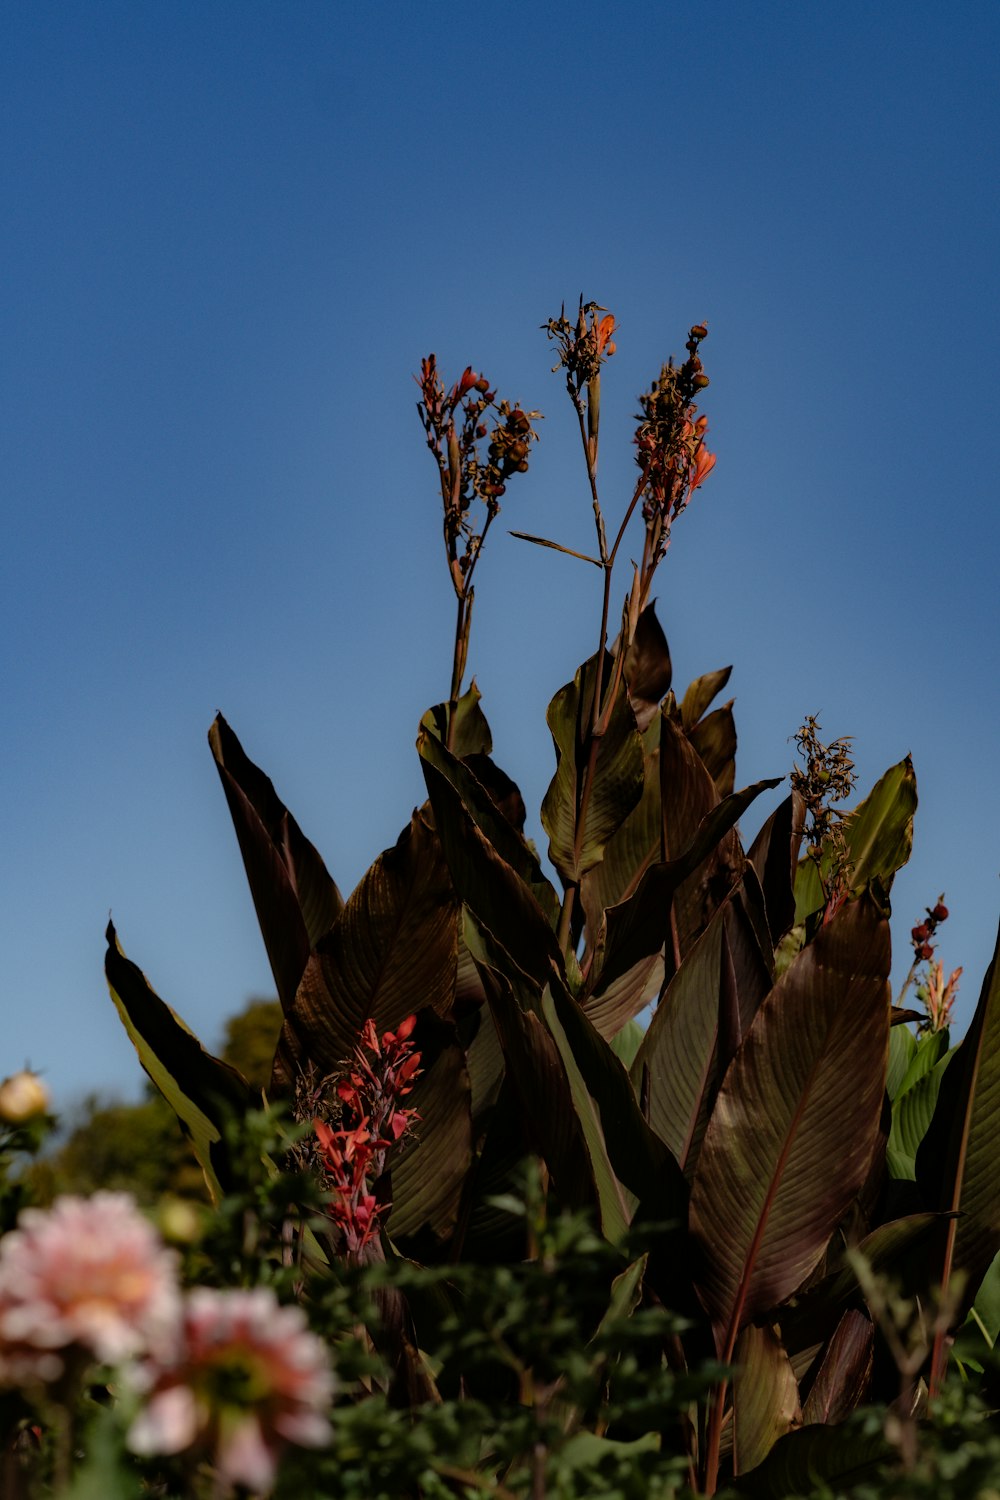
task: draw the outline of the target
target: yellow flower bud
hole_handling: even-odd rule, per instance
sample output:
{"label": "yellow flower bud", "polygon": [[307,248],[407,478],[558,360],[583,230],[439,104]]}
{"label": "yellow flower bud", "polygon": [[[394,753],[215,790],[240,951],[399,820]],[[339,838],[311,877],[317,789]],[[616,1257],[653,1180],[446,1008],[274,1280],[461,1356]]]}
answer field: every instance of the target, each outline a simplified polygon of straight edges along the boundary
{"label": "yellow flower bud", "polygon": [[49,1091],[38,1075],[28,1070],[24,1070],[9,1077],[0,1084],[0,1120],[10,1125],[22,1125],[47,1113],[50,1102]]}

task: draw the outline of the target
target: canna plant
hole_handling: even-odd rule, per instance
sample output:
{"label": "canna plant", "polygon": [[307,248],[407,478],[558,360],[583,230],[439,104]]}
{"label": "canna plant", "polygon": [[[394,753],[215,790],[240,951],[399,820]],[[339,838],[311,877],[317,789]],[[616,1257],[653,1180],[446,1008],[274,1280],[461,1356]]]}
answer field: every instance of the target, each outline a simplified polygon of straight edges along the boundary
{"label": "canna plant", "polygon": [[[599,482],[601,383],[614,348],[615,318],[584,301],[545,324],[576,416],[596,531],[593,555],[526,533],[513,534],[597,569],[594,648],[548,706],[555,767],[541,809],[551,878],[527,835],[520,790],[499,766],[475,681],[466,687],[476,566],[508,485],[527,469],[539,413],[502,399],[471,366],[448,388],[432,354],[420,368],[418,414],[439,475],[446,559],[458,609],[448,695],[422,717],[416,742],[428,798],[345,900],[317,852],[221,715],[208,732],[284,1014],[269,1094],[316,1124],[312,1161],[331,1198],[326,1231],[299,1225],[300,1253],[318,1274],[336,1277],[350,1259],[434,1270],[434,1296],[399,1291],[381,1301],[385,1327],[371,1332],[396,1363],[391,1399],[418,1405],[455,1390],[483,1396],[457,1349],[438,1369],[424,1357],[461,1303],[459,1266],[529,1262],[538,1251],[528,1218],[514,1209],[516,1186],[532,1168],[552,1210],[588,1216],[619,1260],[627,1314],[666,1308],[674,1315],[647,1362],[693,1382],[685,1420],[649,1413],[645,1440],[682,1465],[693,1493],[797,1494],[818,1478],[834,1487],[898,1446],[903,1466],[914,1461],[910,1439],[952,1356],[969,1379],[983,1374],[1000,1324],[1000,1172],[992,1145],[1000,1125],[1000,978],[994,958],[967,1039],[950,1049],[947,1019],[958,976],[927,971],[927,1016],[891,1003],[891,882],[910,852],[917,782],[905,757],[848,813],[836,808],[854,783],[847,740],[823,746],[815,719],[806,719],[788,794],[750,839],[739,830],[757,798],[781,777],[735,790],[736,731],[727,668],[704,672],[679,693],[651,589],[678,520],[715,467],[699,402],[709,384],[700,353],[708,328],[692,326],[683,361],[669,360],[638,402],[635,485],[615,524],[607,522]],[[106,970],[112,996],[147,1072],[179,1115],[216,1197],[234,1188],[230,1123],[261,1104],[238,1072],[207,1053],[129,961],[109,926]],[[905,1380],[885,1315],[888,1273],[936,1317],[927,1340],[907,1343]],[[552,1417],[561,1382],[521,1370],[522,1399]],[[946,910],[940,901],[913,933],[915,973]],[[641,541],[618,603],[615,568],[630,527]],[[563,1423],[588,1421],[595,1444],[616,1441],[604,1418],[565,1407]],[[874,1402],[888,1417],[875,1437],[849,1418]]]}

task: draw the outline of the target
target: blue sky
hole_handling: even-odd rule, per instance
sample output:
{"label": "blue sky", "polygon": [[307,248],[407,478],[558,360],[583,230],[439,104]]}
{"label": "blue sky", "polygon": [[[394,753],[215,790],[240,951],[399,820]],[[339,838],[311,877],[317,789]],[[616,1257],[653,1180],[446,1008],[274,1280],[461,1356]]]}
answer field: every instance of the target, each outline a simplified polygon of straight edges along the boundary
{"label": "blue sky", "polygon": [[[609,517],[631,489],[635,397],[702,318],[715,472],[679,525],[657,592],[679,683],[731,661],[740,739],[737,784],[788,770],[795,727],[817,712],[828,735],[853,734],[862,789],[909,750],[920,786],[914,858],[895,884],[896,942],[942,890],[952,911],[939,948],[948,968],[964,963],[961,1015],[967,1021],[993,947],[1000,901],[996,425],[1000,10],[992,3],[797,4],[450,6],[36,0],[4,8],[0,30],[4,282],[0,430],[4,848],[0,895],[1,1074],[29,1062],[45,1070],[63,1107],[88,1087],[135,1093],[142,1076],[102,984],[103,930],[111,911],[126,951],[208,1044],[247,997],[273,988],[205,733],[220,708],[348,890],[423,796],[413,741],[422,709],[447,695],[453,603],[443,559],[434,471],[415,415],[412,374],[431,348],[452,377],[471,362],[508,394],[547,413],[529,474],[506,494],[503,522],[590,550],[592,521],[573,425],[539,324],[582,292],[613,309],[621,326],[602,401],[602,484]],[[479,572],[471,658],[503,765],[520,782],[534,819],[553,765],[543,708],[594,645],[600,605],[596,572],[496,533]]]}

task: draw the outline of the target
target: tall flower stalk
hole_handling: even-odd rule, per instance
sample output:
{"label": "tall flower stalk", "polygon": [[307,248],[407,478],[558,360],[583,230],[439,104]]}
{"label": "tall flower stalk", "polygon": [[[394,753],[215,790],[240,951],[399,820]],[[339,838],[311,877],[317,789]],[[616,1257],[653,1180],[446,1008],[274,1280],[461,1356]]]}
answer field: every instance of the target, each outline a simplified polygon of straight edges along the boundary
{"label": "tall flower stalk", "polygon": [[[449,698],[448,747],[453,743],[457,708],[467,661],[474,594],[473,577],[487,534],[500,509],[500,501],[512,476],[527,471],[530,445],[538,436],[532,424],[541,414],[503,400],[498,403],[486,377],[467,367],[458,381],[447,391],[439,374],[434,353],[423,359],[418,384],[421,394],[417,410],[438,469],[443,508],[443,531],[449,571],[457,602],[456,622]],[[485,510],[478,523],[474,502],[480,501]],[[495,417],[491,429],[488,416]]]}

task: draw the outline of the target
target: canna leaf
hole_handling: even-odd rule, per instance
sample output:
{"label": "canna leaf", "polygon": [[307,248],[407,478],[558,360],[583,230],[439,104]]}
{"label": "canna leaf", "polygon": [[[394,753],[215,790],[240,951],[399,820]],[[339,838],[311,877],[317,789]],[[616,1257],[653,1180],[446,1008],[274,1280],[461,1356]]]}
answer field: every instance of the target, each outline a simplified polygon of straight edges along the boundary
{"label": "canna leaf", "polygon": [[[446,1038],[430,1061],[426,1049],[422,1054],[425,1068],[407,1102],[417,1111],[419,1126],[403,1141],[391,1164],[391,1211],[387,1223],[388,1233],[397,1241],[428,1228],[439,1242],[448,1239],[457,1222],[465,1180],[472,1161],[470,1079],[463,1049],[452,1040]],[[420,1025],[414,1036],[423,1043]]]}
{"label": "canna leaf", "polygon": [[[727,922],[734,925],[739,920],[728,903],[719,910],[674,975],[650,1023],[632,1068],[633,1079],[643,1087],[648,1123],[669,1148],[689,1181],[693,1177],[698,1154],[719,1085],[719,1027],[727,968],[736,976],[731,947],[727,938]],[[736,988],[736,1009],[741,1032],[747,1030],[769,985],[766,970],[741,963]]]}
{"label": "canna leaf", "polygon": [[890,1004],[888,926],[868,895],[842,908],[795,961],[761,1005],[745,1041],[725,1077],[703,1140],[692,1189],[690,1226],[701,1255],[698,1292],[710,1316],[720,1357],[729,1361],[740,1328],[770,1312],[800,1286],[819,1261],[832,1232],[865,1179],[878,1129],[886,1076]]}
{"label": "canna leaf", "polygon": [[784,935],[792,927],[795,917],[794,885],[803,830],[804,804],[800,794],[793,791],[773,812],[760,830],[748,853],[748,858],[757,873],[763,894],[772,950],[776,948]]}
{"label": "canna leaf", "polygon": [[[453,739],[450,752],[459,758],[475,754],[488,755],[492,753],[492,735],[486,718],[481,708],[481,695],[474,678],[467,692],[457,701]],[[421,719],[421,727],[443,744],[447,743],[449,704],[443,703],[428,709]]]}
{"label": "canna leaf", "polygon": [[[452,825],[470,819],[493,850],[528,888],[552,925],[558,918],[559,900],[551,884],[542,871],[537,856],[523,837],[519,824],[523,827],[523,803],[516,785],[485,756],[472,755],[466,763],[447,750],[439,740],[422,729],[418,737],[417,745],[436,816],[443,817],[443,837],[450,837]],[[515,800],[520,806],[520,817],[511,816]],[[450,794],[438,784],[441,778],[452,788]],[[427,768],[438,774],[428,779]]]}
{"label": "canna leaf", "polygon": [[[586,808],[579,809],[585,777],[597,660],[595,656],[582,665],[571,682],[562,688],[551,701],[546,715],[556,749],[557,769],[542,802],[541,819],[549,838],[549,856],[566,885],[575,884],[602,859],[605,846],[641,798],[643,782],[643,750],[623,678],[619,683],[605,732],[597,742],[596,757]],[[604,686],[607,691],[613,672],[612,658],[605,652]]]}
{"label": "canna leaf", "polygon": [[772,1325],[748,1325],[741,1333],[734,1352],[736,1371],[733,1386],[734,1445],[733,1450],[734,1474],[740,1474],[752,1469],[762,1462],[779,1438],[801,1423],[798,1388],[788,1356],[781,1341],[779,1329]]}
{"label": "canna leaf", "polygon": [[724,797],[733,791],[735,783],[735,758],[737,747],[737,735],[731,701],[702,719],[689,731],[688,738],[714,781],[719,796]]}
{"label": "canna leaf", "polygon": [[[733,873],[735,859],[729,844],[721,855],[718,846],[728,838],[742,814],[757,796],[779,783],[772,779],[754,784],[714,804],[695,826],[690,841],[679,858],[648,868],[633,895],[608,911],[604,950],[595,958],[587,991],[597,1001],[613,983],[642,960],[659,951],[671,936],[671,907],[678,891],[695,873],[701,882],[698,911],[707,911],[707,918],[680,948],[683,956],[732,888],[737,875]],[[701,880],[700,868],[709,861],[714,878]]]}
{"label": "canna leaf", "polygon": [[736,1479],[734,1487],[738,1493],[759,1500],[787,1500],[817,1493],[820,1485],[825,1493],[848,1494],[853,1484],[875,1476],[893,1451],[880,1429],[870,1432],[855,1426],[812,1424],[788,1433],[777,1442],[761,1465]]}
{"label": "canna leaf", "polygon": [[[562,1200],[574,1206],[599,1206],[599,1193],[583,1128],[574,1105],[566,1072],[552,1035],[541,1014],[541,985],[511,964],[510,957],[468,907],[464,915],[463,936],[479,970],[506,1063],[505,1089],[517,1096],[519,1118],[527,1141],[546,1164]],[[601,1214],[614,1213],[621,1186]],[[622,1233],[625,1223],[623,1210],[619,1204],[616,1228]]]}
{"label": "canna leaf", "polygon": [[819,1362],[802,1414],[805,1423],[835,1423],[843,1420],[865,1399],[870,1385],[873,1364],[874,1328],[870,1319],[862,1311],[849,1307],[843,1314]]}
{"label": "canna leaf", "polygon": [[[917,1177],[931,1205],[959,1215],[948,1224],[941,1281],[948,1285],[953,1269],[966,1274],[966,1301],[972,1299],[1000,1246],[1000,1167],[997,1160],[996,1143],[1000,1132],[1000,933],[971,1025],[945,1072],[933,1121],[917,1157]],[[935,1357],[935,1377],[940,1375],[942,1364],[940,1345]]]}
{"label": "canna leaf", "polygon": [[569,1080],[571,1092],[591,1153],[598,1190],[611,1207],[605,1229],[609,1238],[618,1239],[617,1209],[622,1186],[632,1195],[624,1228],[636,1201],[657,1220],[682,1220],[687,1202],[687,1187],[676,1162],[664,1143],[649,1127],[641,1111],[625,1067],[566,990],[557,974],[542,994],[542,1011],[553,1034]]}
{"label": "canna leaf", "polygon": [[729,666],[696,678],[687,688],[680,706],[680,716],[685,731],[690,731],[697,723],[708,708],[713,700],[728,682],[733,668]]}
{"label": "canna leaf", "polygon": [[422,812],[416,811],[394,847],[381,854],[356,888],[334,925],[313,951],[284,1023],[275,1064],[276,1079],[288,1088],[303,1069],[314,1068],[320,1076],[336,1072],[351,1055],[365,1022],[372,1016],[379,1031],[393,1028],[409,1015],[429,1006],[445,1015],[451,1010],[456,988],[458,920],[459,910],[436,835]]}
{"label": "canna leaf", "polygon": [[231,1182],[222,1132],[227,1117],[244,1115],[254,1104],[254,1091],[235,1068],[208,1053],[176,1013],[151,989],[140,969],[123,955],[113,923],[107,924],[106,976],[111,996],[146,1073],[174,1111],[197,1156],[214,1202],[218,1203]]}
{"label": "canna leaf", "polygon": [[534,855],[492,804],[481,788],[477,792],[474,776],[431,738],[422,736],[419,742],[423,772],[452,886],[460,899],[498,942],[498,950],[518,969],[544,983],[552,963],[562,961],[551,923],[539,902],[555,894],[541,873]]}
{"label": "canna leaf", "polygon": [[247,757],[232,729],[219,713],[209,730],[209,741],[231,813],[259,923],[281,1003],[286,1012],[291,1005],[312,948],[331,927],[345,904],[315,847],[305,837],[264,773]]}
{"label": "canna leaf", "polygon": [[642,735],[644,766],[643,789],[640,799],[606,845],[603,859],[585,875],[581,883],[581,897],[586,915],[587,949],[590,954],[601,937],[605,911],[633,894],[646,870],[661,859],[661,812],[659,779],[660,729],[656,718]]}
{"label": "canna leaf", "polygon": [[661,701],[670,688],[672,673],[670,653],[665,634],[656,616],[654,603],[650,603],[639,614],[633,638],[626,651],[624,669],[629,698],[640,734],[644,732],[657,714]]}

